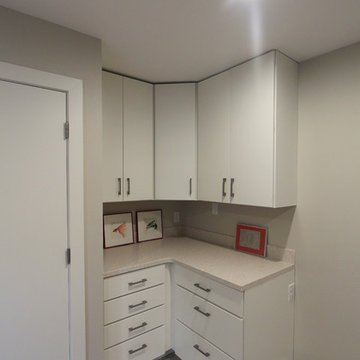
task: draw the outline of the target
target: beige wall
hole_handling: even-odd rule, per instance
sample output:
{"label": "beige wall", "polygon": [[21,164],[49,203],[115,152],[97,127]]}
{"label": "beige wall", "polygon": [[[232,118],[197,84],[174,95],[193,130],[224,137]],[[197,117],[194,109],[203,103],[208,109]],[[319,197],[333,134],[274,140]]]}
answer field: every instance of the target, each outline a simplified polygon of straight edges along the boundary
{"label": "beige wall", "polygon": [[101,108],[101,42],[93,38],[47,22],[0,7],[0,61],[7,62],[76,78],[83,80],[84,110],[84,144],[85,202],[85,234],[87,325],[87,351],[89,360],[101,360],[103,355],[102,336],[102,244],[101,221],[101,192],[100,179],[98,175],[101,171],[101,143],[102,139]]}
{"label": "beige wall", "polygon": [[268,240],[269,244],[285,248],[294,248],[294,242],[289,240],[289,233],[295,211],[295,207],[291,207],[276,209],[225,204],[218,204],[218,215],[211,215],[212,203],[199,201],[185,203],[184,226],[185,235],[192,236],[207,241],[231,248],[235,245],[236,225],[240,223],[250,224],[268,227]]}
{"label": "beige wall", "polygon": [[358,360],[360,356],[360,326],[359,315],[360,293],[360,235],[358,226],[360,221],[360,43],[300,64],[299,100],[298,195],[299,199],[289,242],[294,243],[296,250],[296,292],[295,360]]}

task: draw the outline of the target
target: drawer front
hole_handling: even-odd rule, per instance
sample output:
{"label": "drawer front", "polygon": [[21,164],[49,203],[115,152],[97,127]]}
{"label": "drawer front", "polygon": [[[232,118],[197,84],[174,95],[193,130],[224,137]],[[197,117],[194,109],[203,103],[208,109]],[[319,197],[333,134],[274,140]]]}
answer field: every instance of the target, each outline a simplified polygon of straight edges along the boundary
{"label": "drawer front", "polygon": [[161,265],[159,266],[153,267],[128,273],[104,279],[104,301],[105,301],[151,287],[165,282],[165,265]]}
{"label": "drawer front", "polygon": [[219,348],[227,354],[237,360],[241,360],[243,356],[243,320],[224,310],[212,304],[192,293],[176,285],[175,312],[175,317],[191,329]]}
{"label": "drawer front", "polygon": [[104,325],[117,321],[136,314],[163,304],[165,303],[165,285],[160,285],[153,288],[142,291],[111,300],[104,303]]}
{"label": "drawer front", "polygon": [[178,321],[176,321],[175,326],[175,351],[178,356],[182,359],[195,360],[204,360],[208,358],[212,360],[233,360],[227,355],[218,349],[203,338],[189,329]]}
{"label": "drawer front", "polygon": [[110,348],[104,351],[104,360],[151,360],[157,358],[165,353],[165,337],[164,326],[161,327],[139,336],[124,342],[116,346]]}
{"label": "drawer front", "polygon": [[177,265],[175,267],[175,283],[206,299],[224,309],[238,316],[243,317],[243,293],[219,283],[202,275]]}
{"label": "drawer front", "polygon": [[153,329],[165,324],[165,312],[164,305],[161,306],[130,317],[111,324],[104,327],[104,347],[105,349],[112,346]]}

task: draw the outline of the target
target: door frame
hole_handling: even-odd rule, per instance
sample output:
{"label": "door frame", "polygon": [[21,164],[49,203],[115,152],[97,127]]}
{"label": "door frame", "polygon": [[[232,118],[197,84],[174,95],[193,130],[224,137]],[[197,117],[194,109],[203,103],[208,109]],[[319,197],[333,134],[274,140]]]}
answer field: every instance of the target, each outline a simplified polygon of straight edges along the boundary
{"label": "door frame", "polygon": [[67,119],[70,125],[70,136],[68,140],[68,219],[69,243],[71,250],[71,265],[69,269],[69,290],[70,344],[70,360],[85,360],[86,356],[85,319],[85,288],[84,265],[84,208],[83,163],[83,95],[82,80],[72,78],[15,65],[3,62],[0,62],[0,80],[2,80],[64,92],[67,99]]}

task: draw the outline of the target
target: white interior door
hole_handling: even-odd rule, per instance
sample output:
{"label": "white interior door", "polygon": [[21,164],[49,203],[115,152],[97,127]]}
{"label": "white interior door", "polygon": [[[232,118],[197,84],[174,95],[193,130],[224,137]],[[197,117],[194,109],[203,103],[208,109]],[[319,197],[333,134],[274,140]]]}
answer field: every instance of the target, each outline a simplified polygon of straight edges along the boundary
{"label": "white interior door", "polygon": [[25,359],[48,360],[62,360],[69,359],[69,310],[68,271],[65,260],[65,251],[68,245],[67,202],[67,152],[63,129],[66,118],[66,97],[65,93],[10,82],[0,81],[0,163],[1,167],[0,190],[0,214],[1,236],[0,267],[0,353],[3,360]]}

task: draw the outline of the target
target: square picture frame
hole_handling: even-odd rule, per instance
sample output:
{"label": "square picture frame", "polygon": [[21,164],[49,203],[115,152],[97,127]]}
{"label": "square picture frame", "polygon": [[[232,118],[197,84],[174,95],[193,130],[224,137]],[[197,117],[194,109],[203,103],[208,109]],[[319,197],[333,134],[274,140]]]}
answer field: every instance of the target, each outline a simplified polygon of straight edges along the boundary
{"label": "square picture frame", "polygon": [[103,216],[103,245],[104,249],[127,245],[134,243],[133,220],[133,216],[132,212],[120,212],[122,213],[107,214]]}
{"label": "square picture frame", "polygon": [[267,241],[268,233],[267,228],[254,225],[238,224],[237,227],[236,237],[235,248],[241,251],[257,255],[262,257],[266,257]]}
{"label": "square picture frame", "polygon": [[163,230],[162,211],[160,208],[155,210],[145,210],[136,212],[137,236],[137,242],[142,242],[156,240],[163,238]]}

